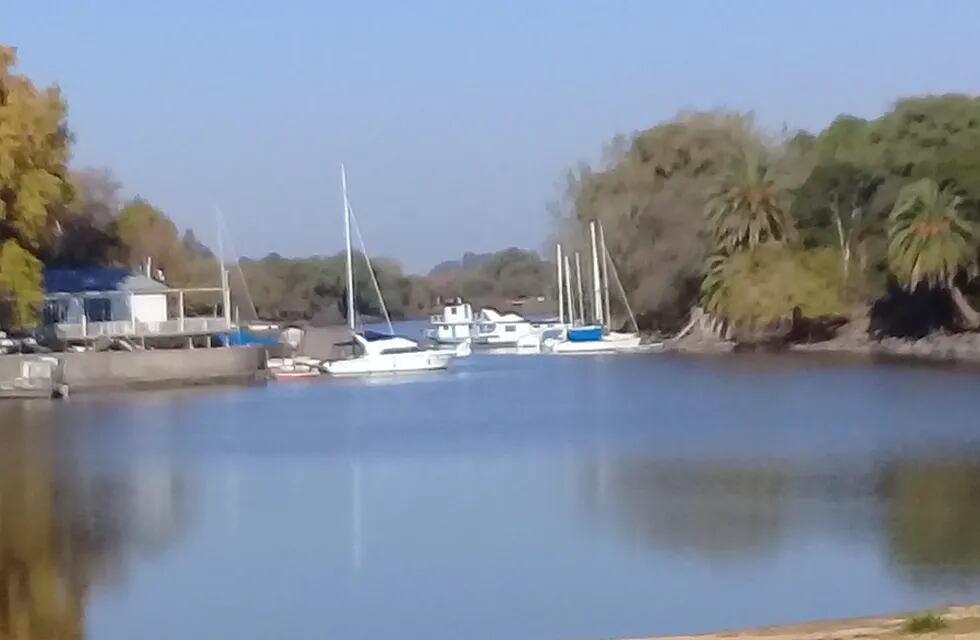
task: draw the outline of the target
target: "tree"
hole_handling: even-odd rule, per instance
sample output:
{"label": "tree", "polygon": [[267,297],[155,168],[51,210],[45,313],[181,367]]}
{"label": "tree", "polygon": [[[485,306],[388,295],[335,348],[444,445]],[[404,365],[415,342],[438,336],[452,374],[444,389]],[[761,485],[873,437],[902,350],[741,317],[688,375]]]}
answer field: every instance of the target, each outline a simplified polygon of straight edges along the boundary
{"label": "tree", "polygon": [[589,221],[598,220],[603,225],[607,247],[615,263],[626,293],[637,313],[640,324],[665,329],[681,326],[697,299],[704,260],[712,251],[712,242],[704,214],[708,194],[726,169],[727,160],[747,144],[758,143],[751,117],[739,113],[705,112],[684,114],[636,134],[623,143],[615,142],[606,166],[596,172],[585,166],[568,174],[562,201],[553,206],[558,227],[557,237],[568,251],[587,247]]}
{"label": "tree", "polygon": [[52,239],[45,251],[44,261],[48,266],[67,267],[104,266],[118,264],[124,257],[116,231],[116,221],[120,208],[119,193],[120,185],[108,170],[84,169],[72,172],[71,177],[74,187],[74,196],[70,202],[54,210]]}
{"label": "tree", "polygon": [[891,271],[902,286],[911,291],[923,286],[948,289],[967,328],[980,327],[980,314],[969,305],[956,283],[957,275],[976,269],[977,235],[975,226],[960,214],[963,198],[948,186],[941,189],[934,179],[924,178],[908,185],[901,191],[889,218],[888,259]]}
{"label": "tree", "polygon": [[805,317],[835,316],[847,311],[846,291],[839,263],[839,252],[831,248],[804,249],[773,243],[768,243],[749,250],[741,250],[728,255],[715,255],[708,261],[701,291],[704,310],[728,321],[737,332],[749,334],[758,329],[765,330],[780,321],[789,319],[797,309]]}
{"label": "tree", "polygon": [[706,215],[718,250],[731,252],[741,249],[749,249],[769,241],[781,242],[792,230],[783,200],[783,193],[776,185],[761,149],[745,149],[736,156],[710,196],[706,208]]}
{"label": "tree", "polygon": [[51,232],[50,215],[53,208],[67,202],[71,196],[71,186],[66,166],[69,154],[70,137],[65,118],[66,106],[57,87],[38,90],[28,78],[12,73],[16,58],[14,48],[0,45],[0,245],[2,252],[0,282],[0,297],[12,298],[11,313],[0,321],[17,326],[30,323],[34,315],[33,305],[41,298],[41,263],[39,258]]}
{"label": "tree", "polygon": [[185,267],[184,257],[179,240],[177,227],[165,214],[145,200],[137,197],[124,205],[119,214],[117,222],[117,234],[124,248],[125,262],[132,268],[139,267],[149,258],[155,268],[162,270],[167,278],[172,278]]}
{"label": "tree", "polygon": [[0,324],[20,327],[30,324],[34,317],[36,308],[44,299],[39,280],[42,267],[41,262],[14,239],[6,239],[0,246],[0,291],[6,292],[10,299],[10,304],[0,308]]}

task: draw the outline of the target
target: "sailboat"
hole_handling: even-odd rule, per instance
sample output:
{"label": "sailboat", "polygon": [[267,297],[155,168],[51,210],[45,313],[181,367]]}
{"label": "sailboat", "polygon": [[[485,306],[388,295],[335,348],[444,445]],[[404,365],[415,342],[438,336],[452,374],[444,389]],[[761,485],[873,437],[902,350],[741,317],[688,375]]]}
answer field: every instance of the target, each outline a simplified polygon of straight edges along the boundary
{"label": "sailboat", "polygon": [[[341,170],[344,210],[346,251],[347,301],[347,322],[352,337],[353,355],[347,358],[323,363],[324,370],[331,375],[358,375],[403,373],[442,370],[447,369],[453,359],[458,356],[468,355],[470,348],[469,342],[464,342],[454,349],[423,349],[416,341],[406,337],[394,335],[390,321],[385,310],[389,333],[368,330],[357,331],[356,320],[351,243],[351,208],[348,194],[346,170],[342,165]],[[380,288],[369,266],[375,288],[384,309],[384,302]],[[366,250],[364,254],[368,260]]]}
{"label": "sailboat", "polygon": [[[578,297],[578,319],[580,323],[576,324],[575,308],[571,284],[570,265],[566,257],[564,264],[565,286],[568,296],[568,315],[570,321],[562,337],[547,339],[543,345],[549,352],[561,354],[584,353],[604,353],[627,352],[639,350],[641,340],[635,319],[623,292],[623,297],[629,312],[634,331],[630,333],[609,331],[611,317],[608,291],[609,281],[608,277],[609,257],[600,225],[598,245],[596,235],[596,222],[592,221],[590,227],[592,258],[593,307],[594,323],[585,325],[584,302],[579,254],[575,254]],[[561,291],[561,261],[559,261],[559,291]],[[602,255],[601,268],[598,251],[601,247]]]}

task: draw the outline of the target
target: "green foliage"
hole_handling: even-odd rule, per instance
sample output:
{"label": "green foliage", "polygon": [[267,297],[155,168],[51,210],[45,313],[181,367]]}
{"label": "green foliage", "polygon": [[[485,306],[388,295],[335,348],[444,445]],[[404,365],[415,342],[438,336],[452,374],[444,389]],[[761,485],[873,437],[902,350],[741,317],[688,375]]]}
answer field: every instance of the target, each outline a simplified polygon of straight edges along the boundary
{"label": "green foliage", "polygon": [[[868,120],[842,115],[817,134],[800,132],[784,140],[767,140],[754,131],[750,120],[731,114],[697,114],[668,121],[617,145],[608,169],[597,172],[584,168],[570,175],[562,208],[558,207],[559,239],[581,248],[588,220],[599,219],[607,229],[607,244],[638,315],[667,330],[699,300],[716,314],[726,307],[732,282],[729,261],[746,248],[788,241],[794,251],[826,249],[837,255],[841,284],[856,301],[869,305],[886,293],[891,272],[907,287],[920,283],[949,285],[955,276],[966,293],[976,265],[975,225],[980,221],[980,97],[944,95],[903,99],[879,118]],[[957,288],[956,304],[968,328],[980,323]],[[922,186],[908,187],[925,178],[935,185],[956,185],[956,192],[936,188],[933,197]],[[836,304],[813,304],[817,308],[837,308]],[[757,320],[775,316],[766,310]]]}
{"label": "green foliage", "polygon": [[[258,260],[242,259],[241,270],[259,316],[271,319],[315,319],[331,322],[340,322],[346,315],[346,257],[343,253],[325,257],[299,258],[284,258],[275,253]],[[428,311],[428,297],[420,279],[405,276],[396,262],[382,258],[373,258],[371,263],[390,315],[395,319]],[[358,315],[382,317],[381,301],[378,297],[363,255],[356,252],[353,256],[355,305]]]}
{"label": "green foliage", "polygon": [[716,186],[739,150],[757,141],[751,118],[741,114],[712,112],[685,114],[634,135],[611,154],[609,163],[601,172],[584,168],[569,174],[563,199],[553,207],[559,227],[558,237],[569,251],[588,247],[588,225],[591,220],[600,220],[605,232],[606,243],[628,295],[643,324],[664,328],[681,326],[697,297],[704,259],[713,249],[704,210],[711,189]]}
{"label": "green foliage", "polygon": [[71,198],[71,185],[66,167],[70,138],[65,120],[65,103],[56,87],[39,90],[25,77],[11,73],[16,60],[14,48],[0,45],[0,242],[4,248],[0,268],[1,296],[13,297],[10,321],[19,326],[29,321],[32,316],[31,307],[40,297],[39,256],[51,232],[50,211]]}
{"label": "green foliage", "polygon": [[3,312],[0,318],[0,325],[5,326],[22,327],[30,325],[36,318],[36,308],[43,300],[41,277],[41,262],[13,239],[6,239],[0,246],[0,293],[9,299],[10,304],[0,307]]}
{"label": "green foliage", "polygon": [[499,306],[513,299],[543,295],[554,287],[554,265],[543,260],[538,254],[516,248],[509,249],[482,256],[479,260],[467,261],[465,255],[455,268],[447,264],[433,271],[427,279],[431,296],[446,301],[460,296],[477,305]]}
{"label": "green foliage", "polygon": [[903,627],[906,632],[915,634],[933,632],[941,630],[948,626],[947,622],[942,616],[932,612],[926,612],[907,619]]}
{"label": "green foliage", "polygon": [[960,212],[964,200],[950,188],[940,189],[934,180],[925,178],[903,187],[889,218],[888,260],[891,271],[902,285],[911,290],[921,284],[944,287],[949,286],[958,273],[976,265],[977,235],[975,226],[963,218]]}
{"label": "green foliage", "polygon": [[769,241],[783,241],[792,228],[782,201],[784,197],[770,174],[770,170],[759,149],[744,149],[735,157],[710,196],[706,206],[706,214],[717,250],[734,251],[755,247]]}
{"label": "green foliage", "polygon": [[742,328],[762,328],[791,317],[797,307],[807,318],[843,314],[847,309],[846,289],[840,269],[840,254],[832,248],[803,250],[768,242],[750,250],[740,251],[726,257],[714,256],[709,262],[709,268],[702,286],[702,295],[707,310]]}

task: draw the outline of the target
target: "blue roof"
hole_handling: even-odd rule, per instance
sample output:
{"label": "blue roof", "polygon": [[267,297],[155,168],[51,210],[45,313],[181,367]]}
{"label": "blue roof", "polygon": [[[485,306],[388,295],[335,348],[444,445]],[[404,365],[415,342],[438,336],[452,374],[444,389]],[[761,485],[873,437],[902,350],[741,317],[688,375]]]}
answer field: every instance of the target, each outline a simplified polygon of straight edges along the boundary
{"label": "blue roof", "polygon": [[43,271],[44,288],[49,293],[74,293],[122,290],[129,291],[149,291],[166,289],[166,285],[139,274],[132,274],[128,269],[120,268],[90,268],[62,269],[50,268]]}

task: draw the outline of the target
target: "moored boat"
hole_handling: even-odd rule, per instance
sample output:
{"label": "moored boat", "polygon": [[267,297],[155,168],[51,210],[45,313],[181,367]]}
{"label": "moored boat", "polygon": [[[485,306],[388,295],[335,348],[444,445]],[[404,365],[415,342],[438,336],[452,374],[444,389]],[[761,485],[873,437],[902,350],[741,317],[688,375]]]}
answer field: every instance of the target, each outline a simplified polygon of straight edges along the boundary
{"label": "moored boat", "polygon": [[416,340],[394,335],[381,290],[373,274],[366,249],[363,253],[389,329],[389,334],[368,330],[360,331],[356,330],[356,317],[353,270],[351,247],[351,219],[352,215],[348,193],[346,171],[341,167],[344,207],[347,284],[347,317],[351,338],[352,353],[349,357],[328,362],[323,365],[323,370],[332,375],[355,375],[388,374],[445,370],[456,356],[469,355],[469,338],[464,339],[456,349],[423,349]]}

